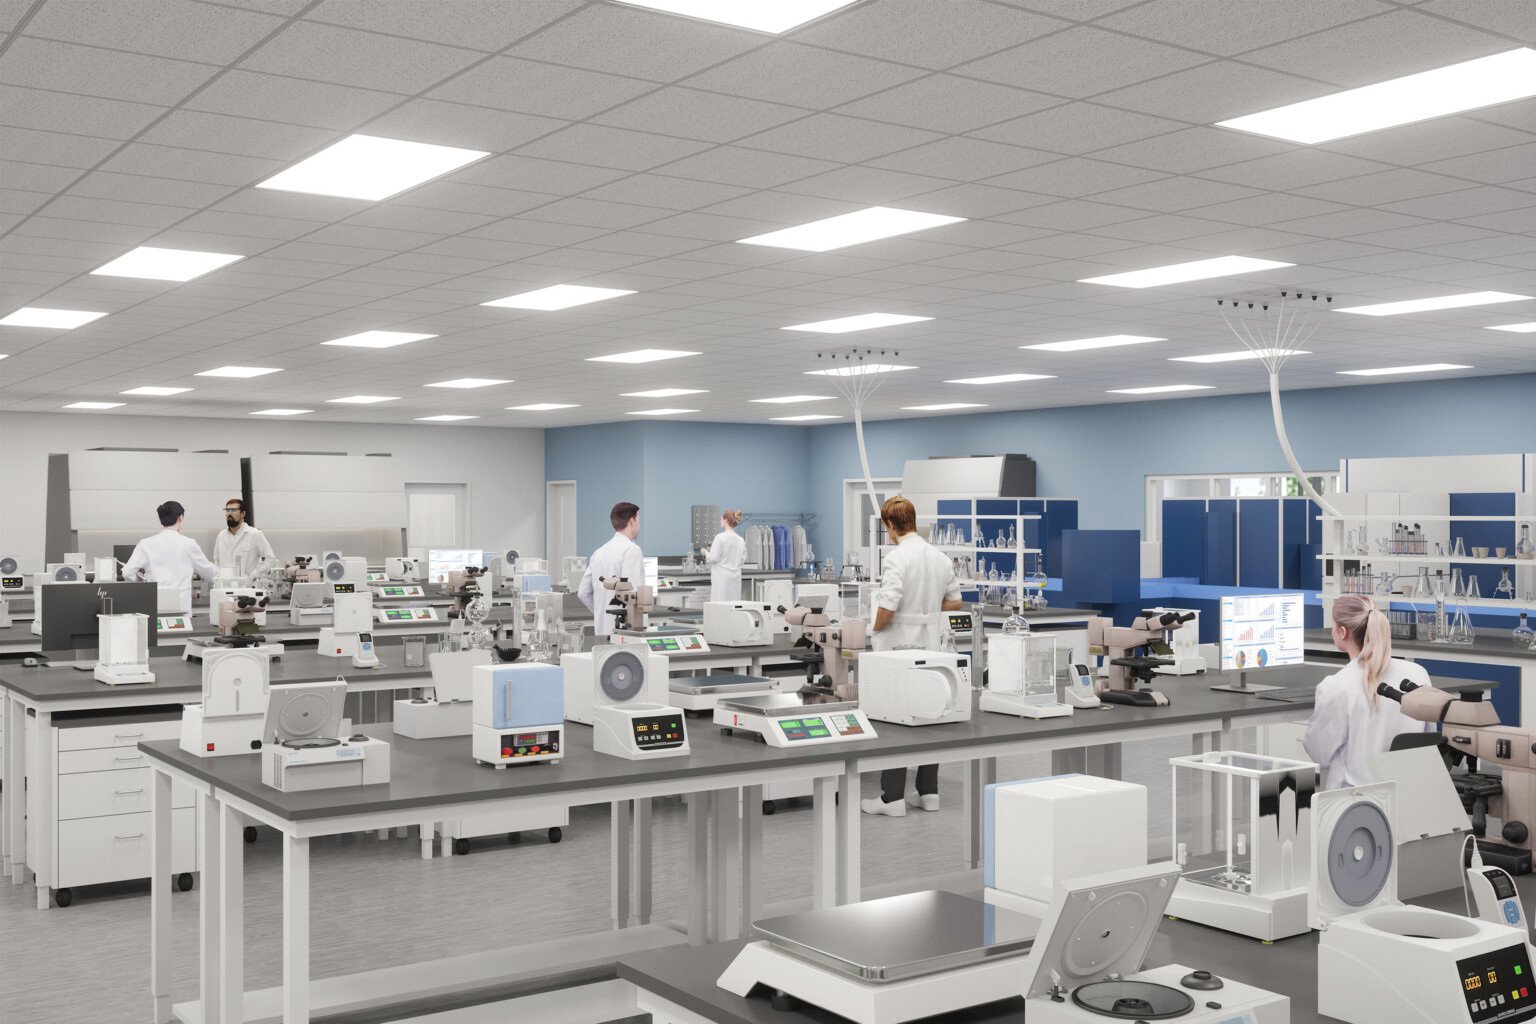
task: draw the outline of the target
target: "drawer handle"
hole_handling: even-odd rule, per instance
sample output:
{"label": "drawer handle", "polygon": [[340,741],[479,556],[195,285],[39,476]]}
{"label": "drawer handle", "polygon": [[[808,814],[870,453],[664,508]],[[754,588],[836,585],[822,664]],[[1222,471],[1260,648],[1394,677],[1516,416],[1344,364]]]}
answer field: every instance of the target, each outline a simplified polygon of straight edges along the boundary
{"label": "drawer handle", "polygon": [[115,791],[115,795],[120,796],[126,795],[141,794],[146,790],[142,788],[123,791]]}
{"label": "drawer handle", "polygon": [[120,835],[115,837],[115,840],[122,841],[138,839],[142,839],[144,835],[141,831],[141,833],[130,835]]}
{"label": "drawer handle", "polygon": [[145,734],[139,731],[138,733],[126,734],[114,734],[114,739],[125,739],[142,738]]}
{"label": "drawer handle", "polygon": [[126,761],[143,760],[146,755],[138,754],[133,755],[117,755],[113,757],[113,761]]}

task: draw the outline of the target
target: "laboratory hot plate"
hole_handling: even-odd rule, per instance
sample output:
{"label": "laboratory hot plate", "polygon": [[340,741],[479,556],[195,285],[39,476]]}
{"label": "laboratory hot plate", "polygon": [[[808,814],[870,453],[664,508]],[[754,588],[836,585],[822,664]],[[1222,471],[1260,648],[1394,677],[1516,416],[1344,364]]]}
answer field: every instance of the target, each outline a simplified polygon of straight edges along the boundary
{"label": "laboratory hot plate", "polygon": [[873,726],[856,701],[840,701],[815,693],[773,693],[755,696],[719,698],[713,720],[727,731],[742,730],[757,734],[771,746],[792,747],[863,740],[877,738]]}

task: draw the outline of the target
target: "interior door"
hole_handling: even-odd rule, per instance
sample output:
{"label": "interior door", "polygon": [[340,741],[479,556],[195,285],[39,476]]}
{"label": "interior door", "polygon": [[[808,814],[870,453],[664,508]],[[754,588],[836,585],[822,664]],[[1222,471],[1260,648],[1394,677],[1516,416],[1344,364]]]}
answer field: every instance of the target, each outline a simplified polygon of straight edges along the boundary
{"label": "interior door", "polygon": [[547,533],[546,554],[552,576],[559,580],[562,570],[563,556],[579,554],[576,523],[577,501],[577,485],[575,481],[549,481],[546,485],[546,519]]}
{"label": "interior door", "polygon": [[458,494],[451,491],[417,491],[408,489],[407,548],[456,549],[464,546]]}

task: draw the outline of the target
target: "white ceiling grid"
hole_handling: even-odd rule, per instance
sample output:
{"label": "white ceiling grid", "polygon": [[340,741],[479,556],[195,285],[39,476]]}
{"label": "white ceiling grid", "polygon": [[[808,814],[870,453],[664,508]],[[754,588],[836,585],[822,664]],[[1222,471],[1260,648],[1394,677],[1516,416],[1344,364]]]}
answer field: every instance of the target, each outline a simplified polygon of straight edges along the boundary
{"label": "white ceiling grid", "polygon": [[[1107,389],[1180,383],[1215,385],[1205,396],[1263,389],[1257,363],[1170,364],[1169,357],[1237,349],[1213,300],[1305,287],[1352,306],[1477,289],[1536,294],[1536,99],[1305,147],[1212,127],[1214,121],[1536,43],[1536,4],[1490,0],[1272,0],[1226,4],[1201,0],[867,0],[778,38],[594,0],[0,0],[0,317],[27,304],[111,314],[72,332],[0,326],[0,409],[46,411],[144,386],[192,387],[176,397],[132,397],[115,413],[228,417],[274,406],[314,408],[313,420],[400,422],[447,413],[479,416],[476,425],[559,425],[607,421],[647,406],[621,392],[698,387],[686,419],[764,422],[779,408],[750,399],[811,392],[817,352],[856,345],[896,351],[913,370],[891,376],[865,411],[873,418],[906,415],[900,407],[968,400],[999,410],[1138,400]],[[1337,370],[1452,360],[1484,375],[1536,371],[1536,338],[1482,328],[1536,318],[1536,301],[1384,319],[1332,314],[1283,376],[1288,388],[1359,384]],[[354,132],[487,151],[493,155],[379,203],[255,189],[254,184]],[[736,240],[875,205],[964,217],[966,222],[820,254],[737,244]],[[1082,278],[1224,255],[1252,255],[1298,265],[1247,277],[1132,291],[1079,283]],[[245,259],[185,284],[90,275],[91,270],[141,244],[241,254]],[[635,294],[552,312],[483,307],[480,303],[557,283],[634,290]],[[933,318],[832,339],[779,328],[873,311]],[[1151,334],[1169,340],[1106,353],[1024,352],[1019,345],[1110,334]],[[322,347],[321,342],[374,329],[437,335],[386,351]],[[638,348],[685,349],[702,355],[636,366],[585,361]],[[244,380],[192,376],[223,364],[278,366],[285,372]],[[1024,372],[1054,379],[992,386],[947,385],[949,379]],[[460,376],[516,381],[467,391],[423,387]],[[378,407],[324,404],[355,393],[402,396]],[[579,406],[545,413],[503,410],[539,401]]]}

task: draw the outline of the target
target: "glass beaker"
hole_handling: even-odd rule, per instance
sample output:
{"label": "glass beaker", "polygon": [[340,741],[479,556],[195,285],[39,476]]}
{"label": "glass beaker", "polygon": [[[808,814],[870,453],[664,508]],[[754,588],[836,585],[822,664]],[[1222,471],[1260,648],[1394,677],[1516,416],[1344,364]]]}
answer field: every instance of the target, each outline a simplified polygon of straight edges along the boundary
{"label": "glass beaker", "polygon": [[1515,595],[1514,588],[1510,575],[1510,570],[1506,567],[1501,567],[1501,578],[1495,590],[1494,595],[1495,598],[1513,600]]}

